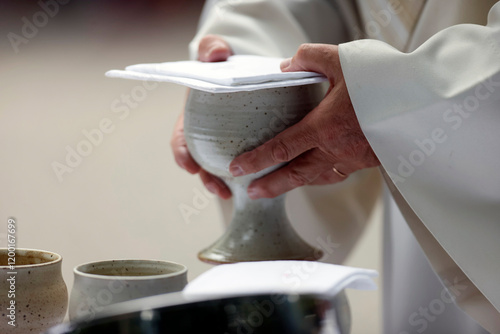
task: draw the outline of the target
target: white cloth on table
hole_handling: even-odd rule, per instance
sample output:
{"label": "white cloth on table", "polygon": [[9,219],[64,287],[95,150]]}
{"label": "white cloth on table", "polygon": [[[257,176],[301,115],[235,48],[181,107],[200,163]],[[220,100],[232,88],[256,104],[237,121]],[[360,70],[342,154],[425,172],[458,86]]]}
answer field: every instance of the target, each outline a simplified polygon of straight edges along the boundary
{"label": "white cloth on table", "polygon": [[327,298],[333,298],[341,291],[346,288],[362,290],[375,290],[376,286],[372,278],[378,276],[377,271],[331,264],[307,261],[258,261],[219,265],[207,271],[188,284],[182,293],[187,297],[231,297],[245,295],[268,294],[309,294],[321,296]]}

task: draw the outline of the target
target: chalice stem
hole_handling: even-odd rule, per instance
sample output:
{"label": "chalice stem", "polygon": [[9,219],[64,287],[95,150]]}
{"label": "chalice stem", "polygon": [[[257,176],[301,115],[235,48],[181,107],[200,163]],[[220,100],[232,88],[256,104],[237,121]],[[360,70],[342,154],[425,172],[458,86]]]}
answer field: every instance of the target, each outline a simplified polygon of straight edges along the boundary
{"label": "chalice stem", "polygon": [[318,260],[322,255],[321,251],[312,247],[300,238],[291,225],[285,210],[285,194],[272,199],[264,198],[253,200],[249,198],[246,190],[248,183],[227,182],[233,194],[234,202],[233,216],[231,222],[223,236],[213,244],[199,253],[199,258],[205,262],[216,263],[228,263],[246,261],[279,260]]}

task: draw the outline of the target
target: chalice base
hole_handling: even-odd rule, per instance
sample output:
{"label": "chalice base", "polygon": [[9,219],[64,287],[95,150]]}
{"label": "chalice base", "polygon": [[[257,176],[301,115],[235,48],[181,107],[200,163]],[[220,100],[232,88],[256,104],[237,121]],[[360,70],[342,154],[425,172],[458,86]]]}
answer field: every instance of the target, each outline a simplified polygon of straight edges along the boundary
{"label": "chalice base", "polygon": [[232,220],[225,233],[214,244],[198,253],[199,260],[213,264],[220,264],[253,261],[288,260],[306,260],[315,261],[320,259],[323,255],[322,251],[307,244],[295,231],[291,225],[286,214],[284,204],[284,195],[273,199],[261,199],[250,201],[245,200],[245,206],[238,206],[238,199],[235,197],[235,206]]}

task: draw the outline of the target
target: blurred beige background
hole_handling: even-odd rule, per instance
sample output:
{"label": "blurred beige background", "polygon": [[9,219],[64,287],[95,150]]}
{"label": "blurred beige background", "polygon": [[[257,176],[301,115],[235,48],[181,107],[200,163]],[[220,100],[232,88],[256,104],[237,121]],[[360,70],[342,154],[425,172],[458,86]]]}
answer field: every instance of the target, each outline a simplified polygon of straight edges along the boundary
{"label": "blurred beige background", "polygon": [[[0,167],[0,247],[6,247],[6,227],[8,217],[15,217],[18,223],[17,246],[55,251],[63,256],[63,276],[70,290],[73,282],[72,268],[80,263],[98,260],[124,258],[146,258],[171,260],[188,265],[191,280],[212,266],[197,261],[196,253],[217,238],[223,231],[222,218],[215,198],[206,195],[199,180],[178,168],[171,154],[169,143],[171,131],[184,102],[186,88],[164,83],[148,90],[141,82],[104,78],[104,72],[113,68],[120,69],[134,63],[182,60],[188,58],[187,45],[194,34],[202,2],[137,1],[124,3],[116,1],[88,2],[75,0],[59,7],[56,13],[45,21],[38,13],[43,10],[36,2],[21,5],[6,1],[0,4],[1,39],[0,43],[0,151],[3,157]],[[378,334],[381,323],[380,292],[349,291],[353,315],[353,333]],[[379,205],[363,238],[345,264],[381,270],[381,209]],[[68,165],[66,161],[68,152],[79,148],[87,154],[80,161],[70,158],[72,166],[55,173],[54,166]],[[183,206],[195,208],[198,212],[185,220],[178,209]],[[94,134],[94,145],[84,146],[85,132]],[[23,28],[27,21],[39,20],[35,31]],[[100,126],[109,130],[100,138],[95,132]]]}

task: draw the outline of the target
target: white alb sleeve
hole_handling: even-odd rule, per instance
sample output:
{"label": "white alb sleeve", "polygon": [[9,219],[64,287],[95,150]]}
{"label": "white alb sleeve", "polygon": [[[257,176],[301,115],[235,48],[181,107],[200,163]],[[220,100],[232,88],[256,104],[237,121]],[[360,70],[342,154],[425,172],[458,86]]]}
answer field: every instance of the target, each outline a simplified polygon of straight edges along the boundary
{"label": "white alb sleeve", "polygon": [[457,25],[439,32],[411,53],[403,53],[382,42],[371,40],[356,41],[340,45],[341,64],[355,111],[364,133],[395,186],[424,225],[462,270],[496,308],[500,311],[500,291],[498,284],[500,277],[500,88],[500,2],[491,8],[486,26],[467,24]]}
{"label": "white alb sleeve", "polygon": [[197,59],[198,44],[203,37],[209,34],[215,34],[224,38],[229,44],[235,54],[251,54],[264,56],[285,57],[292,57],[302,43],[318,42],[327,43],[338,43],[349,40],[350,29],[353,24],[344,17],[352,19],[354,9],[346,5],[343,0],[337,7],[336,1],[312,0],[225,0],[217,1],[211,0],[204,8],[198,31],[189,46],[191,59]]}

